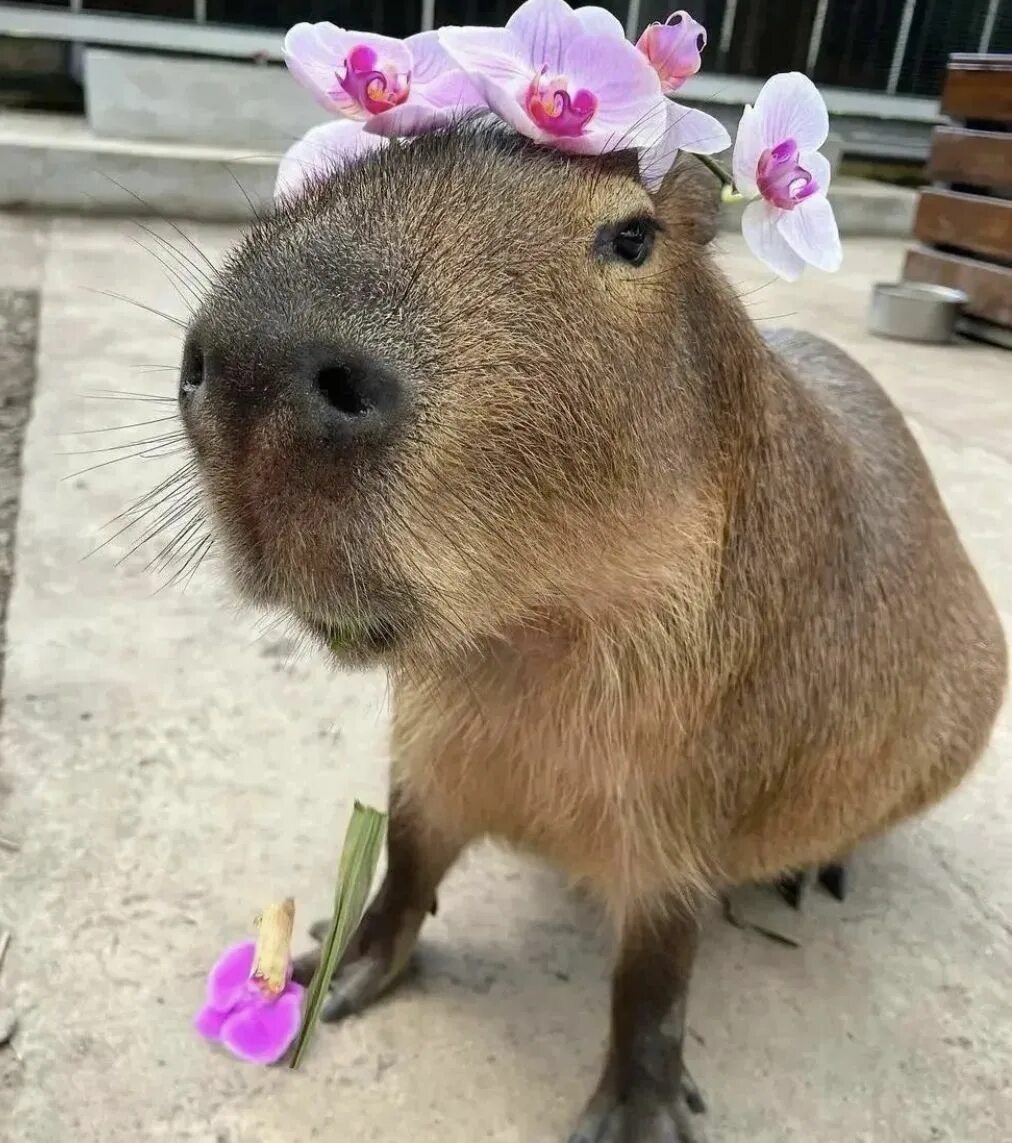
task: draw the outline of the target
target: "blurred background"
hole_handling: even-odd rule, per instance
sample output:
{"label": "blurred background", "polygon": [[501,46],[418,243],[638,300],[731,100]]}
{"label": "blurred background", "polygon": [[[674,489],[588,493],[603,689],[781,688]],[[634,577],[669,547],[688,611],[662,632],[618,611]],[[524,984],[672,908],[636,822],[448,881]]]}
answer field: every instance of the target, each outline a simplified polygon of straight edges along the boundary
{"label": "blurred background", "polygon": [[[687,7],[710,31],[704,73],[688,88],[689,101],[735,107],[756,90],[748,81],[786,70],[803,70],[824,87],[847,155],[857,159],[919,163],[926,157],[947,58],[952,52],[999,53],[1012,51],[1012,2],[1008,0],[698,0]],[[130,85],[124,86],[123,61],[109,60],[109,49],[175,61],[259,61],[274,71],[279,63],[281,31],[297,21],[327,19],[342,25],[402,35],[448,23],[502,23],[516,5],[503,0],[289,0],[44,0],[34,3],[0,3],[0,99],[10,108],[86,113],[99,133],[137,135],[136,126],[108,119],[103,93],[112,79],[120,102],[130,101]],[[633,38],[650,22],[666,18],[676,0],[602,0],[626,25]],[[185,92],[193,83],[176,81],[175,129],[168,108],[146,107],[150,138],[185,138]],[[293,127],[281,105],[262,127],[265,143]],[[229,105],[217,106],[222,142],[253,141],[228,127]],[[157,71],[149,61],[144,86],[157,87]],[[282,106],[295,101],[290,94],[278,97]],[[242,101],[243,84],[235,90],[235,102]]]}
{"label": "blurred background", "polygon": [[[763,77],[781,70],[805,70],[819,83],[891,95],[936,97],[948,55],[953,52],[1012,52],[1012,7],[1004,0],[699,0],[688,7],[711,32],[706,70],[728,76]],[[264,0],[43,0],[35,3],[0,3],[0,35],[36,29],[40,37],[34,53],[19,60],[7,40],[2,72],[6,97],[46,105],[55,100],[83,105],[84,93],[70,50],[46,43],[48,36],[63,40],[100,33],[105,43],[143,43],[165,51],[195,50],[187,35],[196,25],[215,30],[205,45],[207,54],[238,55],[246,44],[237,29],[284,29],[301,20],[330,20],[338,24],[400,36],[442,24],[504,22],[515,5],[506,0],[291,0],[275,4]],[[652,20],[663,20],[672,10],[672,0],[601,0],[636,35]],[[264,48],[270,53],[275,41],[265,35]]]}

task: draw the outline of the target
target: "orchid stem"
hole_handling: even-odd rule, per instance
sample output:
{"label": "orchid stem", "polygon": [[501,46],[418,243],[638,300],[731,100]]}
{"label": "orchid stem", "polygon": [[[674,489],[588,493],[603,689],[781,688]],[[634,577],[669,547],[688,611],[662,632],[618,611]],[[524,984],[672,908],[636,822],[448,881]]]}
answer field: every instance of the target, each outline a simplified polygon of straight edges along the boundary
{"label": "orchid stem", "polygon": [[708,155],[700,154],[695,154],[695,157],[717,177],[720,182],[725,186],[733,188],[734,184],[733,177],[722,164],[712,158]]}

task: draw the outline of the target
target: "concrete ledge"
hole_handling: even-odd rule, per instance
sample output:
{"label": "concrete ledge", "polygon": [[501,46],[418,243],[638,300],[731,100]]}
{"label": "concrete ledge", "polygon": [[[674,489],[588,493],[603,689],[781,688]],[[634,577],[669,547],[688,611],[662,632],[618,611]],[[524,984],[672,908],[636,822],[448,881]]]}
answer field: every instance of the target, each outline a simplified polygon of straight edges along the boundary
{"label": "concrete ledge", "polygon": [[[112,137],[280,150],[320,118],[320,111],[308,95],[278,63],[182,57],[98,47],[84,48],[84,83],[89,124],[97,134]],[[843,154],[923,162],[927,157],[933,125],[939,121],[937,101],[831,88],[824,91],[831,113],[832,135],[828,157],[834,166]],[[754,101],[761,82],[734,76],[696,76],[678,98],[717,117],[734,136],[744,103]]]}
{"label": "concrete ledge", "polygon": [[[259,211],[271,203],[277,160],[276,155],[227,148],[111,139],[98,136],[79,118],[13,112],[0,115],[0,207],[126,214],[158,214],[217,221],[244,221],[253,214],[246,194]],[[842,234],[905,237],[910,235],[917,198],[914,191],[860,179],[840,178],[833,182],[830,194]],[[725,228],[738,227],[741,207],[725,209]]]}
{"label": "concrete ledge", "polygon": [[100,138],[90,131],[82,118],[13,112],[0,115],[0,207],[122,214],[158,214],[217,221],[245,220],[253,215],[246,194],[258,210],[270,206],[278,159],[272,154],[252,155],[244,150]]}
{"label": "concrete ledge", "polygon": [[88,47],[84,54],[84,85],[88,123],[96,135],[112,138],[246,148],[274,152],[283,150],[326,115],[303,88],[294,82],[284,67],[269,63],[255,64],[221,60],[180,58]]}

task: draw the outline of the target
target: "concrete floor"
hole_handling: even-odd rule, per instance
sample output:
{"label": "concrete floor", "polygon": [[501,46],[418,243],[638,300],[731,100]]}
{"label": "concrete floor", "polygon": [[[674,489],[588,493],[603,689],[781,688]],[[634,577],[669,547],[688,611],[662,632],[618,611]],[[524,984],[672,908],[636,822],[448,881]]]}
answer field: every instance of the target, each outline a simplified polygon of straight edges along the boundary
{"label": "concrete floor", "polygon": [[[86,399],[98,390],[172,393],[179,329],[96,291],[109,290],[180,312],[143,233],[125,223],[0,217],[0,283],[42,284],[38,392],[28,436],[3,711],[0,834],[19,840],[20,853],[0,852],[0,923],[15,934],[0,979],[0,1000],[21,1016],[15,1051],[0,1050],[0,1137],[13,1143],[175,1141],[249,1143],[301,1140],[558,1143],[596,1076],[607,1011],[607,943],[597,916],[550,872],[490,849],[473,855],[444,888],[441,913],[427,927],[420,979],[364,1018],[320,1033],[301,1071],[251,1069],[206,1046],[189,1029],[206,970],[221,946],[245,933],[256,908],[274,895],[296,894],[299,930],[327,908],[340,832],[353,799],[382,800],[386,759],[384,684],[379,677],[341,677],[232,605],[212,565],[185,590],[162,591],[142,552],[116,566],[129,545],[123,537],[82,563],[105,522],[170,470],[172,460],[130,460],[65,480],[67,474],[114,454],[68,458],[66,451],[107,446],[153,430],[74,436],[158,416],[159,405]],[[1007,717],[978,773],[942,808],[860,853],[853,895],[842,906],[817,893],[798,916],[758,889],[737,900],[741,914],[798,938],[796,950],[713,918],[706,933],[691,1004],[690,1066],[712,1105],[705,1128],[712,1143],[1001,1142],[1011,1134],[1012,735]],[[1009,624],[1012,601],[1012,356],[976,345],[932,349],[873,340],[862,329],[871,281],[897,275],[903,246],[883,240],[847,242],[845,270],[835,277],[813,275],[797,288],[777,286],[727,238],[724,256],[756,319],[802,325],[837,339],[878,375],[911,419],[966,539]],[[188,228],[213,257],[235,237],[227,230]]]}

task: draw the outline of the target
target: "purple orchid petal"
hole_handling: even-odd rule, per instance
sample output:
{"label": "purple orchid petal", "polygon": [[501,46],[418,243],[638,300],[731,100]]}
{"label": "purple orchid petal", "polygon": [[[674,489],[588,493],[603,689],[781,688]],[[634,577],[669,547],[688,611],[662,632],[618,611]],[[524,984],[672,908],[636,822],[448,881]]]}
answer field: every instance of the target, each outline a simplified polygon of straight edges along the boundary
{"label": "purple orchid petal", "polygon": [[757,176],[759,161],[766,146],[760,117],[751,105],[746,105],[737,129],[732,160],[732,169],[736,191],[747,197],[752,197],[758,194]]}
{"label": "purple orchid petal", "polygon": [[805,262],[827,272],[834,272],[839,269],[842,259],[842,250],[837,225],[831,205],[823,194],[815,194],[798,204],[793,210],[782,212],[776,224],[778,232],[786,241],[794,253]]}
{"label": "purple orchid petal", "polygon": [[221,1042],[237,1056],[249,1062],[266,1065],[273,1063],[282,1057],[294,1039],[300,1026],[303,989],[300,985],[290,983],[280,997],[271,1002],[256,998],[242,1005],[225,1020],[221,1030]]}
{"label": "purple orchid petal", "polygon": [[638,153],[638,162],[640,179],[646,190],[652,193],[659,189],[678,156],[678,150],[666,144],[663,139],[659,142],[640,149]]}
{"label": "purple orchid petal", "polygon": [[523,47],[526,57],[534,66],[535,71],[545,68],[549,73],[556,75],[564,71],[563,62],[565,45],[584,32],[577,17],[565,0],[526,0],[507,21],[506,28]]}
{"label": "purple orchid petal", "polygon": [[574,13],[584,33],[590,35],[607,35],[625,39],[625,30],[622,24],[614,14],[603,8],[592,6],[577,8]]}
{"label": "purple orchid petal", "polygon": [[761,199],[751,202],[745,209],[742,220],[742,231],[745,241],[753,255],[768,266],[779,276],[788,281],[796,281],[804,269],[804,261],[778,229],[778,223],[784,213]]}
{"label": "purple orchid petal", "polygon": [[762,132],[763,150],[774,147],[788,139],[793,139],[801,151],[817,150],[826,142],[829,128],[828,112],[824,100],[810,79],[798,72],[777,74],[765,83],[756,100],[754,111],[758,117]]}
{"label": "purple orchid petal", "polygon": [[335,74],[334,54],[321,33],[322,25],[302,22],[292,27],[284,38],[284,57],[289,70],[299,83],[328,111],[340,113],[351,106],[351,100],[343,93],[336,97],[330,94]]}
{"label": "purple orchid petal", "polygon": [[793,139],[789,139],[763,152],[760,158],[757,173],[758,189],[763,198],[777,208],[787,211],[793,210],[797,205],[812,195],[818,193],[819,188],[810,171],[800,164],[798,147]]}
{"label": "purple orchid petal", "polygon": [[584,87],[595,92],[603,105],[613,108],[612,115],[622,119],[663,106],[658,78],[635,47],[627,41],[599,35],[581,35],[566,44],[562,70],[573,87]]}
{"label": "purple orchid petal", "polygon": [[830,162],[820,153],[816,151],[801,151],[799,158],[800,165],[809,171],[819,191],[825,194],[830,186],[832,170]]}
{"label": "purple orchid petal", "polygon": [[493,86],[510,93],[514,99],[518,100],[537,69],[524,57],[522,45],[505,29],[470,27],[444,27],[438,33],[440,44],[487,98],[488,88]]}
{"label": "purple orchid petal", "polygon": [[198,1033],[208,1039],[216,1041],[220,1039],[221,1029],[230,1012],[217,1009],[207,1003],[197,1014],[194,1020],[194,1026]]}
{"label": "purple orchid petal", "polygon": [[390,62],[382,59],[370,45],[358,44],[352,48],[344,61],[344,67],[337,70],[337,86],[352,98],[357,108],[367,115],[380,114],[403,103],[410,95],[410,69],[401,72]]}
{"label": "purple orchid petal", "polygon": [[413,86],[417,87],[425,85],[440,78],[444,73],[455,69],[457,65],[439,42],[439,34],[435,31],[429,31],[407,37],[404,43],[411,55],[413,61],[411,74]]}
{"label": "purple orchid petal", "polygon": [[284,58],[293,74],[323,106],[353,118],[361,118],[407,97],[412,65],[411,53],[402,41],[377,34],[350,32],[324,22],[315,24],[299,23],[287,33],[284,43]]}
{"label": "purple orchid petal", "polygon": [[[487,103],[483,95],[466,74],[454,65],[447,54],[450,66],[426,81],[415,85],[412,97],[405,106],[415,103],[437,109],[445,114],[433,121],[435,126],[442,126],[469,111],[487,108]],[[417,130],[406,134],[418,134]],[[391,134],[388,130],[382,133]]]}
{"label": "purple orchid petal", "polygon": [[228,1011],[245,993],[255,957],[255,941],[249,940],[231,946],[222,953],[210,971],[207,981],[206,994],[208,1004],[221,1011]]}
{"label": "purple orchid petal", "polygon": [[[433,104],[421,95],[416,95],[405,104],[370,119],[363,127],[367,136],[382,137],[386,140],[397,138],[407,138],[431,132],[451,125],[469,110],[473,109],[474,105],[461,102],[454,103],[448,100],[444,105]],[[484,99],[479,96],[481,106],[486,106]],[[468,82],[467,90],[474,90]]]}
{"label": "purple orchid petal", "polygon": [[444,108],[458,113],[487,106],[481,94],[463,71],[455,68],[419,87],[418,94],[433,106]]}
{"label": "purple orchid petal", "polygon": [[682,150],[700,154],[709,154],[721,152],[730,146],[730,137],[720,122],[702,111],[686,107],[668,100],[666,126],[657,141],[641,149],[639,161],[641,179],[648,190],[652,191],[658,188]]}
{"label": "purple orchid petal", "polygon": [[666,94],[672,93],[682,86],[686,80],[698,72],[701,65],[701,53],[706,46],[707,38],[705,28],[685,11],[679,11],[670,16],[664,24],[656,23],[650,25],[644,32],[637,43],[638,49],[643,53],[657,73]]}
{"label": "purple orchid petal", "polygon": [[[413,56],[412,95],[409,104],[419,99],[431,107],[448,109],[458,115],[465,111],[486,106],[484,98],[441,44],[437,32],[431,31],[408,37],[405,42]],[[437,125],[442,125],[445,120],[437,121]],[[388,129],[383,134],[392,135]]]}
{"label": "purple orchid petal", "polygon": [[720,121],[708,114],[697,109],[689,108],[669,100],[667,108],[667,129],[668,141],[679,149],[698,154],[716,154],[728,149],[731,145],[730,136]]}
{"label": "purple orchid petal", "polygon": [[365,133],[362,122],[347,120],[337,120],[313,128],[286,152],[280,163],[274,191],[276,199],[295,197],[309,184],[329,175],[345,163],[361,157],[386,144],[387,140],[378,135]]}
{"label": "purple orchid petal", "polygon": [[524,96],[524,108],[535,125],[550,138],[569,139],[584,135],[586,126],[597,110],[598,101],[593,92],[580,88],[570,91],[565,80],[551,80],[543,71],[531,81]]}
{"label": "purple orchid petal", "polygon": [[566,45],[563,66],[570,91],[584,89],[593,93],[598,103],[595,115],[587,126],[598,151],[627,148],[654,141],[663,129],[667,109],[656,75],[639,52],[627,41],[605,36],[580,36]]}
{"label": "purple orchid petal", "polygon": [[473,78],[478,85],[489,108],[501,119],[522,135],[540,142],[553,143],[558,137],[541,128],[530,115],[526,101],[526,91],[516,94],[476,74]]}
{"label": "purple orchid petal", "polygon": [[479,91],[485,103],[494,113],[519,132],[538,141],[550,141],[551,137],[533,122],[525,108],[525,94],[535,74],[534,66],[523,58],[523,47],[510,32],[504,29],[450,27],[439,30],[440,42]]}

